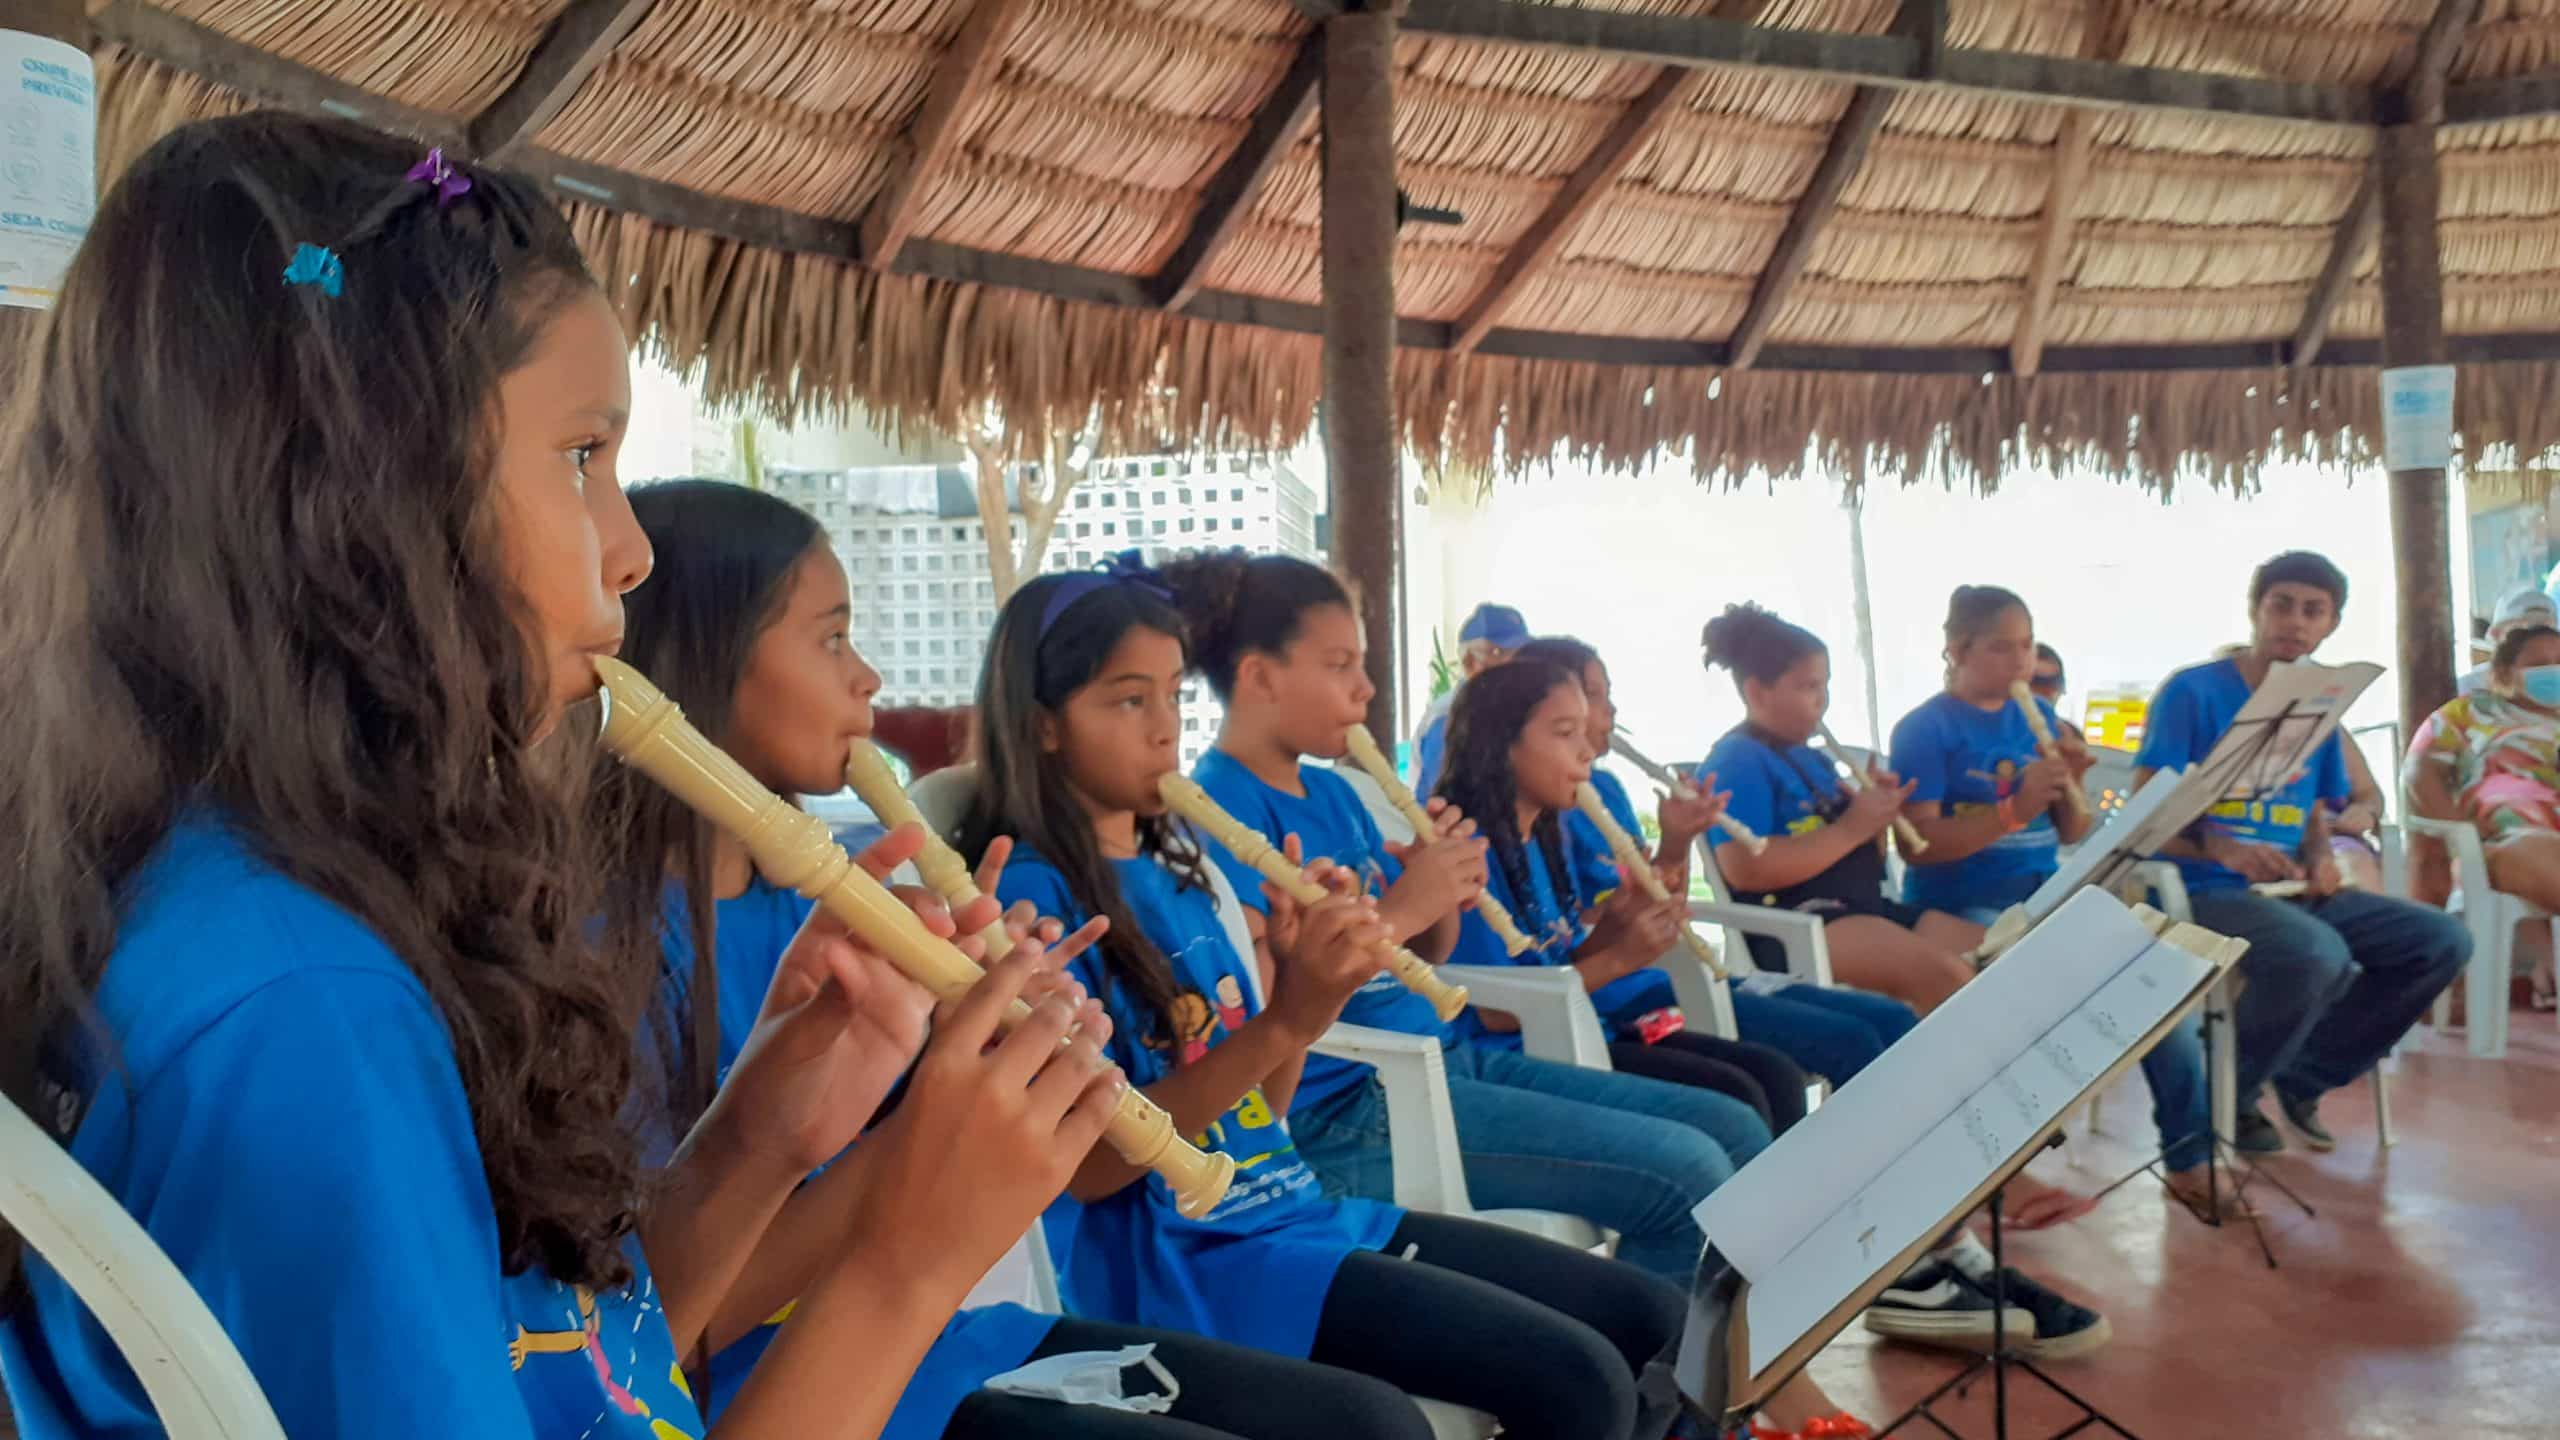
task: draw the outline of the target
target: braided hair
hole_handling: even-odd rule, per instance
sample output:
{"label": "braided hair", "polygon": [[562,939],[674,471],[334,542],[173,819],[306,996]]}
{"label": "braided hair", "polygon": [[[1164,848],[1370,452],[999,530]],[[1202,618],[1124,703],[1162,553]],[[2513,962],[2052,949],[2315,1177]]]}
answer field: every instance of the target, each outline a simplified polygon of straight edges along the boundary
{"label": "braided hair", "polygon": [[[1525,656],[1479,674],[1459,690],[1451,712],[1447,761],[1436,794],[1475,819],[1516,901],[1525,905],[1532,893],[1530,857],[1515,824],[1519,796],[1510,754],[1537,708],[1560,687],[1581,694],[1581,677],[1559,663]],[[1583,905],[1571,867],[1565,861],[1561,818],[1555,811],[1541,811],[1530,832],[1563,914],[1578,915]]]}

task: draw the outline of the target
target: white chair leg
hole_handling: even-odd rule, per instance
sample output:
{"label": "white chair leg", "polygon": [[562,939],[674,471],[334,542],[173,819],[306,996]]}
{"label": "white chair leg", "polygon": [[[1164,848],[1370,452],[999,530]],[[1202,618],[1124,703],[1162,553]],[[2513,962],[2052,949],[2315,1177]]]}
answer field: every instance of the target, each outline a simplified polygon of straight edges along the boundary
{"label": "white chair leg", "polygon": [[2383,1065],[2377,1065],[2370,1075],[2374,1098],[2378,1145],[2387,1150],[2394,1144],[2394,1132],[2390,1106],[2388,1061]]}

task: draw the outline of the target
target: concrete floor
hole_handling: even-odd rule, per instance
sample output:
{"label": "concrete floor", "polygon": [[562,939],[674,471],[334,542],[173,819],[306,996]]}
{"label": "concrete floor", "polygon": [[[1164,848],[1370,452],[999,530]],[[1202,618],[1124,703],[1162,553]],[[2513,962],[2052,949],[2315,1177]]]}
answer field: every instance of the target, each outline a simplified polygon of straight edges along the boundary
{"label": "concrete floor", "polygon": [[[2377,1146],[2371,1088],[2363,1083],[2325,1101],[2322,1115],[2341,1143],[2326,1157],[2295,1149],[2267,1164],[2317,1210],[2307,1217],[2266,1186],[2254,1188],[2280,1268],[2270,1270],[2245,1226],[2213,1230],[2196,1222],[2146,1177],[2115,1192],[2095,1214],[2063,1229],[2012,1238],[2011,1260],[2109,1316],[2114,1343],[2084,1359],[2052,1366],[2054,1376],[2144,1440],[2263,1435],[2325,1440],[2543,1440],[2560,1435],[2560,1031],[2550,1014],[2516,1011],[2507,1058],[2485,1062],[2421,1028],[2390,1080],[2396,1145]],[[1960,1363],[1942,1354],[1885,1344],[1855,1326],[1815,1361],[1814,1374],[1841,1403],[1879,1426],[1954,1373]],[[2135,1073],[2106,1098],[2101,1130],[2039,1160],[2034,1174],[2091,1193],[2140,1162],[2153,1144],[2147,1094]],[[2012,1436],[2042,1440],[2078,1415],[2030,1382],[2012,1388]],[[1967,1440],[1989,1438],[1989,1382],[1941,1410]],[[1918,1421],[1900,1433],[1933,1437],[1940,1433]]]}

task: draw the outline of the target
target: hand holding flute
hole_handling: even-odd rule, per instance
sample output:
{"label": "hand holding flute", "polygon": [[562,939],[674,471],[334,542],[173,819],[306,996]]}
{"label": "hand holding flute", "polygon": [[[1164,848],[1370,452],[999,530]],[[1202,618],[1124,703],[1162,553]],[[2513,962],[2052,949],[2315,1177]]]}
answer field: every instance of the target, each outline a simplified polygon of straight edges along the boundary
{"label": "hand holding flute", "polygon": [[[1586,781],[1576,787],[1576,806],[1595,824],[1621,868],[1653,900],[1664,903],[1672,899],[1658,872],[1638,844],[1611,815],[1598,792]],[[1678,931],[1683,942],[1717,979],[1727,978],[1713,950],[1684,920]]]}
{"label": "hand holding flute", "polygon": [[[1327,892],[1267,839],[1228,813],[1196,783],[1175,772],[1159,777],[1159,791],[1170,809],[1196,826],[1287,895],[1305,905],[1323,901]],[[1469,1002],[1466,988],[1449,984],[1432,966],[1401,945],[1391,943],[1386,958],[1387,969],[1410,989],[1431,1001],[1436,1014],[1443,1020],[1453,1019]]]}
{"label": "hand holding flute", "polygon": [[[1682,796],[1696,793],[1698,787],[1688,779],[1642,754],[1622,734],[1612,734],[1611,751],[1627,760],[1672,796]],[[1729,837],[1755,854],[1765,851],[1767,841],[1747,825],[1729,814],[1719,812],[1713,823]]]}
{"label": "hand holding flute", "polygon": [[[761,874],[818,902],[858,940],[943,1000],[964,1004],[985,972],[948,941],[936,936],[893,894],[854,863],[821,822],[775,795],[685,721],[680,709],[635,668],[601,656],[594,661],[605,691],[604,741],[608,748],[744,843]],[[1171,1187],[1183,1215],[1207,1214],[1224,1195],[1235,1171],[1233,1157],[1202,1152],[1178,1136],[1167,1113],[1133,1088],[1122,1092],[1105,1137],[1130,1164],[1156,1170]],[[1001,1025],[1010,1032],[1030,1019],[1033,1011],[1017,999],[1005,1006]]]}
{"label": "hand holding flute", "polygon": [[[1416,844],[1427,844],[1440,834],[1437,822],[1410,789],[1406,787],[1364,725],[1352,725],[1345,734],[1348,756],[1377,783],[1389,801],[1416,830]],[[1479,890],[1473,904],[1510,955],[1520,955],[1532,947],[1532,941],[1520,931],[1506,907],[1491,894]]]}
{"label": "hand holding flute", "polygon": [[[1857,765],[1847,762],[1841,754],[1843,748],[1825,725],[1817,724],[1817,733],[1833,759],[1842,761],[1838,767],[1842,774],[1842,784],[1851,795],[1870,789],[1870,780]],[[1917,854],[1927,849],[1927,843],[1912,823],[1897,808],[1892,816],[1891,825],[1906,854]]]}
{"label": "hand holding flute", "polygon": [[[2056,738],[2041,707],[2027,682],[2022,680],[2012,686],[2012,697],[2023,714],[2043,756],[2048,759],[2062,759]],[[2091,814],[2091,805],[2076,774],[2071,776],[2063,788],[2064,801],[2075,817],[2086,820]]]}

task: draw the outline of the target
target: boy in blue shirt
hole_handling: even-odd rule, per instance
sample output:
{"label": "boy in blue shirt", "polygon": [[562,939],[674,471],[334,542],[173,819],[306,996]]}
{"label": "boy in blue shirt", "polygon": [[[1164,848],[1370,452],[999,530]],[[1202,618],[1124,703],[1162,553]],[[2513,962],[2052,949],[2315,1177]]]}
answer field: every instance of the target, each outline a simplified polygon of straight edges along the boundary
{"label": "boy in blue shirt", "polygon": [[[2471,950],[2464,928],[2441,911],[2343,886],[2330,843],[2324,804],[2344,802],[2350,792],[2342,739],[2332,733],[2298,775],[2269,793],[2230,797],[2159,853],[2179,864],[2199,924],[2250,943],[2241,965],[2248,981],[2236,1005],[2239,1094],[2245,1098],[2233,1142],[2253,1154],[2281,1151],[2286,1141],[2256,1102],[2259,1088],[2271,1080],[2285,1121],[2315,1151],[2329,1151],[2336,1143],[2317,1117],[2320,1098],[2376,1065],[2461,969]],[[2346,596],[2346,577],[2326,557],[2299,551],[2276,556],[2254,572],[2249,593],[2253,640],[2246,650],[2171,675],[2148,707],[2136,787],[2158,769],[2190,767],[2207,757],[2274,663],[2306,661],[2337,626]],[[2309,887],[2298,902],[2254,894],[2257,882],[2303,880]]]}

